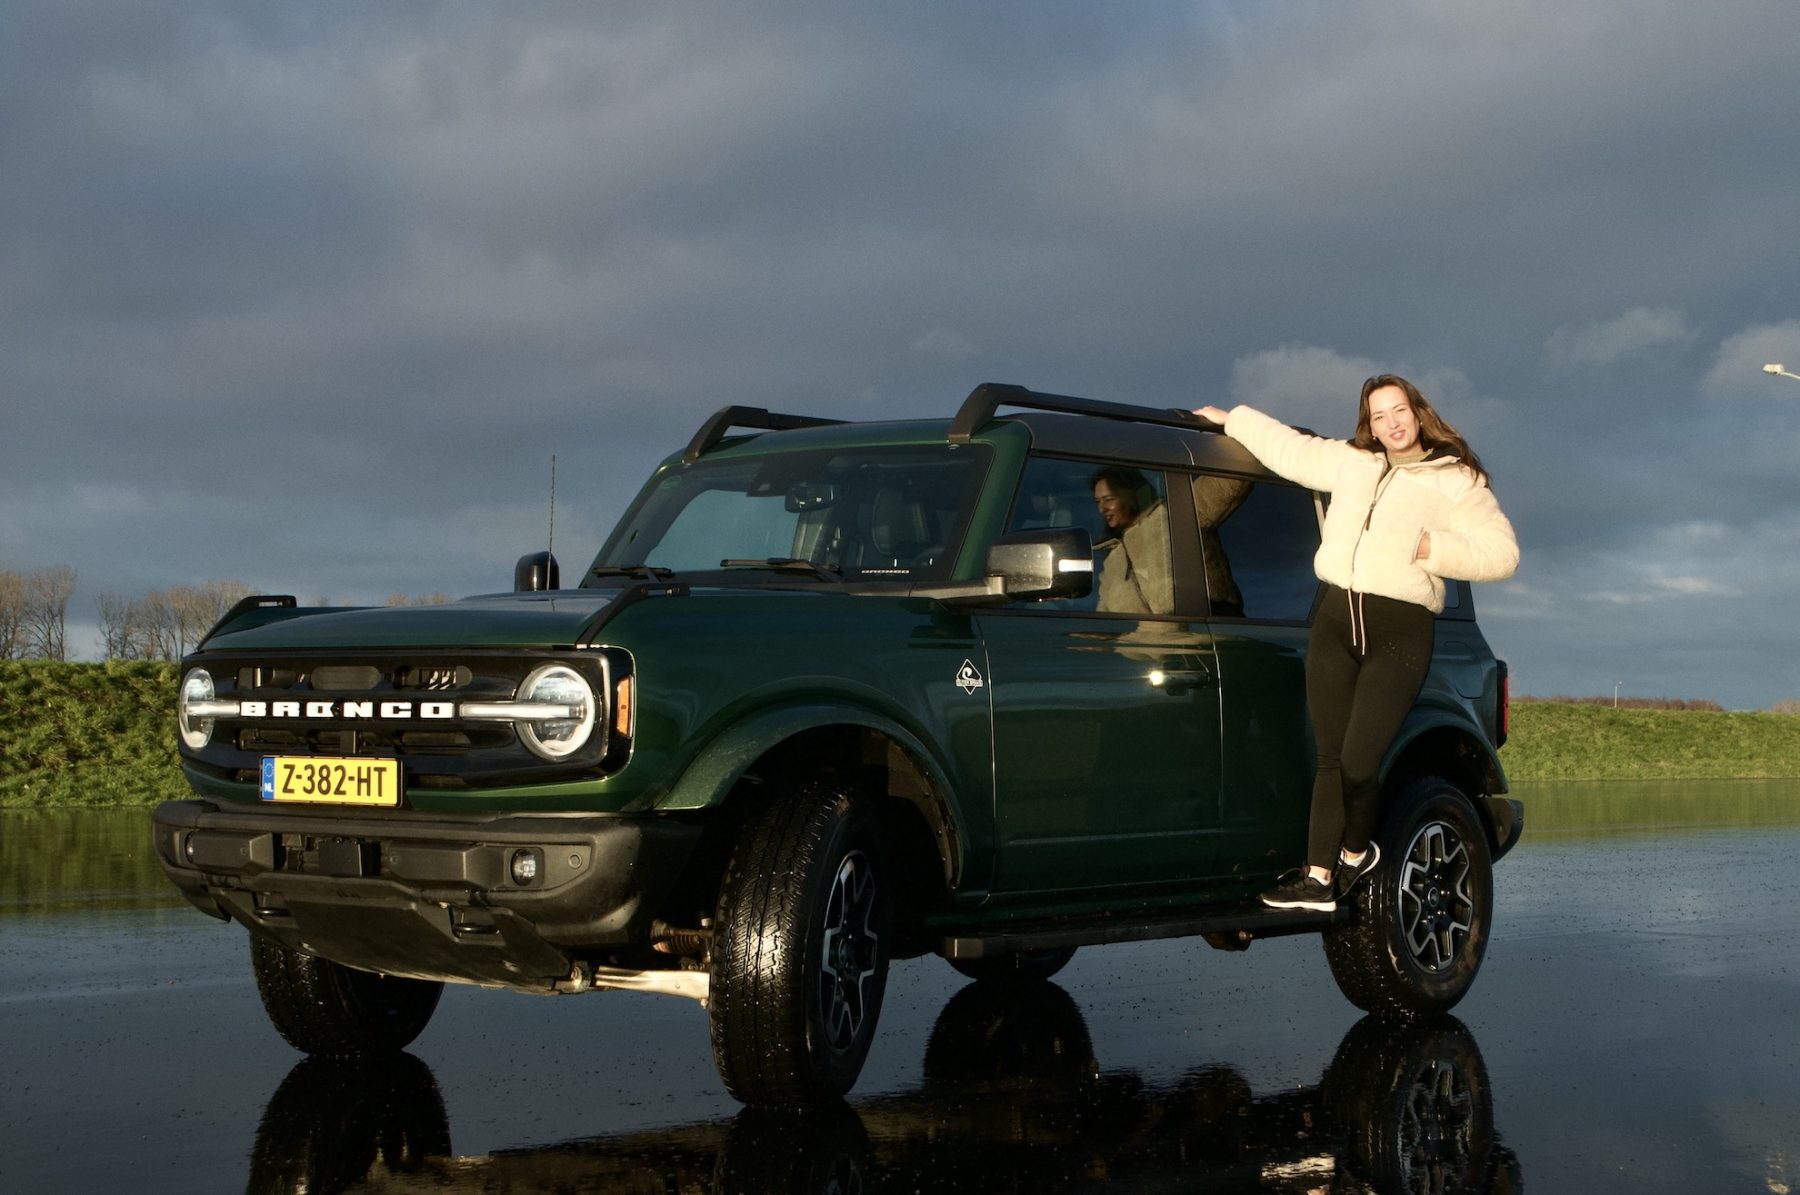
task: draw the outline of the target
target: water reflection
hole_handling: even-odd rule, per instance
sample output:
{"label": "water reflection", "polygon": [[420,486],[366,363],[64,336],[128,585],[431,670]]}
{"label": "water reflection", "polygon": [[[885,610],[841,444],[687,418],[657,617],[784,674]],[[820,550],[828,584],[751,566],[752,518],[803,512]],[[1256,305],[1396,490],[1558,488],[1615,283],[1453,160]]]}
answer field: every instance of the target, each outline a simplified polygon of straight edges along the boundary
{"label": "water reflection", "polygon": [[153,851],[149,808],[107,808],[0,811],[0,916],[34,916],[71,911],[173,906],[185,903],[163,875]]}
{"label": "water reflection", "polygon": [[1316,1086],[1260,1096],[1229,1066],[1206,1066],[1165,1085],[1100,1066],[1078,1005],[1054,983],[1011,986],[969,984],[947,1003],[927,1040],[923,1083],[916,1090],[789,1115],[746,1109],[732,1118],[465,1158],[452,1157],[442,1097],[428,1067],[411,1056],[362,1066],[311,1059],[297,1065],[271,1099],[257,1135],[250,1191],[463,1191],[906,1192],[1078,1191],[1116,1184],[1132,1189],[1211,1187],[1281,1192],[1511,1192],[1522,1187],[1518,1160],[1496,1139],[1486,1067],[1468,1028],[1450,1017],[1396,1028],[1366,1018],[1351,1028]]}
{"label": "water reflection", "polygon": [[1525,837],[1610,837],[1629,832],[1678,832],[1724,828],[1786,827],[1800,825],[1800,779],[1711,779],[1707,780],[1541,781],[1514,784],[1511,795],[1526,804]]}
{"label": "water reflection", "polygon": [[448,1120],[435,1078],[426,1063],[407,1053],[366,1060],[307,1057],[292,1069],[267,1104],[255,1138],[248,1189],[254,1192],[338,1192],[368,1182],[373,1176],[416,1174],[426,1158],[441,1159],[451,1154]]}

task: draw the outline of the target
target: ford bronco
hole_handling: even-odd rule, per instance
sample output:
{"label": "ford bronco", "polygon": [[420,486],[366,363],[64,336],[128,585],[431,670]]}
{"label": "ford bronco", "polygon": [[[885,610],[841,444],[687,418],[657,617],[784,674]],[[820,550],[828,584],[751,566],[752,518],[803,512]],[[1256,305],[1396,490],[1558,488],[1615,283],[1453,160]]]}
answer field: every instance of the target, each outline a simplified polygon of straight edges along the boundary
{"label": "ford bronco", "polygon": [[[261,1000],[278,1031],[302,1052],[333,1055],[399,1050],[425,1028],[446,981],[553,994],[624,988],[689,996],[705,1005],[724,1087],[753,1105],[797,1105],[842,1095],[856,1081],[878,1021],[890,960],[934,953],[976,980],[1013,983],[1051,975],[1080,947],[1196,935],[1229,952],[1275,934],[1320,934],[1332,975],[1354,1005],[1392,1019],[1449,1009],[1469,989],[1483,958],[1492,916],[1492,864],[1518,840],[1523,821],[1495,753],[1505,736],[1506,675],[1477,626],[1468,585],[1451,583],[1427,685],[1385,761],[1381,868],[1332,914],[1268,910],[1254,895],[1303,858],[1313,759],[1302,680],[1323,497],[1279,480],[1194,414],[984,385],[947,421],[845,422],[727,406],[657,469],[572,588],[546,551],[520,560],[513,591],[420,608],[301,608],[292,597],[252,597],[231,610],[184,661],[177,706],[182,766],[195,794],[154,811],[156,851],[170,880],[202,911],[246,926]],[[1132,490],[1148,531],[1120,537],[1102,523],[1094,498],[1101,475]]]}

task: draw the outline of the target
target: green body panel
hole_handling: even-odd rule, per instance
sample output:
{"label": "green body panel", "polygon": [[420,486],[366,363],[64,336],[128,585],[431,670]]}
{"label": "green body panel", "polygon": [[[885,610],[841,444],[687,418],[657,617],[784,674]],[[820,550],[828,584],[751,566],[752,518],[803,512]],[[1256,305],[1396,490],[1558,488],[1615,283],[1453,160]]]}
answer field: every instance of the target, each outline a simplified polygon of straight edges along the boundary
{"label": "green body panel", "polygon": [[1188,882],[1212,873],[1221,769],[1218,704],[1211,636],[1203,623],[1074,616],[1019,610],[986,614],[978,620],[987,648],[995,714],[996,815],[1000,836],[995,891],[1010,894]]}
{"label": "green body panel", "polygon": [[1220,623],[1214,626],[1221,681],[1223,738],[1228,745],[1218,818],[1221,868],[1233,875],[1252,879],[1304,856],[1314,760],[1312,733],[1306,707],[1304,672],[1307,626]]}
{"label": "green body panel", "polygon": [[255,624],[238,631],[236,622],[214,632],[205,643],[206,649],[235,651],[442,647],[549,647],[573,645],[580,631],[618,595],[616,591],[595,590],[483,595],[440,605],[286,610],[271,618],[271,611],[258,611],[243,622]]}
{"label": "green body panel", "polygon": [[956,685],[965,663],[982,664],[969,615],[928,600],[842,595],[827,590],[708,591],[635,603],[604,630],[605,641],[632,653],[640,696],[632,759],[604,785],[610,793],[629,794],[625,809],[685,810],[718,804],[760,755],[795,734],[822,726],[861,726],[886,734],[906,750],[953,811],[967,855],[960,870],[970,877],[984,873],[991,846],[991,741],[986,691],[967,692]]}

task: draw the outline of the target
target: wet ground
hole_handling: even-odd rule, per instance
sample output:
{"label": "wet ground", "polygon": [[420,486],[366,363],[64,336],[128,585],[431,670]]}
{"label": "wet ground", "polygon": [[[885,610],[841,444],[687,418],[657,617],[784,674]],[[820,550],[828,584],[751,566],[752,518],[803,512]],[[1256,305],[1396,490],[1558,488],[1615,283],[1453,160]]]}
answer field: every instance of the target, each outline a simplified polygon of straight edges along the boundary
{"label": "wet ground", "polygon": [[[931,958],[896,965],[874,1053],[848,1103],[795,1121],[746,1113],[718,1090],[702,1009],[682,999],[619,993],[553,999],[453,988],[411,1053],[383,1066],[346,1067],[303,1061],[266,1024],[250,976],[243,934],[169,901],[135,852],[137,813],[0,818],[0,1075],[0,1191],[1042,1191],[1111,1190],[1800,1191],[1800,879],[1800,784],[1542,792],[1524,843],[1498,867],[1496,926],[1483,974],[1452,1020],[1397,1030],[1363,1021],[1332,984],[1316,939],[1277,940],[1225,955],[1194,941],[1085,950],[1052,984],[998,998]],[[82,844],[104,865],[56,872],[32,861],[34,841],[42,862]]]}

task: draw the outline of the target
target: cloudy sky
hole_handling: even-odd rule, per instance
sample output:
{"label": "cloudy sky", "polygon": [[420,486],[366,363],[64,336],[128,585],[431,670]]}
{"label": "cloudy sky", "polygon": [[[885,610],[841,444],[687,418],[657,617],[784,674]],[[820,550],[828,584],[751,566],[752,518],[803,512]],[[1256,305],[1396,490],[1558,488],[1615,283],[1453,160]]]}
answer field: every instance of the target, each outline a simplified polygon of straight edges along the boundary
{"label": "cloudy sky", "polygon": [[1381,369],[1411,374],[1481,452],[1525,548],[1517,579],[1478,592],[1484,625],[1522,692],[1710,698],[1745,709],[1800,695],[1800,383],[1763,374],[1765,361],[1800,362],[1800,8],[1787,0],[1315,3],[635,4],[97,3],[11,0],[0,15],[0,568],[77,567],[71,639],[91,638],[95,600],[216,577],[339,602],[508,588],[513,560],[545,539],[549,458],[557,455],[556,548],[565,561],[584,561],[653,463],[725,402],[849,418],[945,414],[984,379],[1149,405],[1252,402],[1286,419],[1346,435],[1360,379]]}

